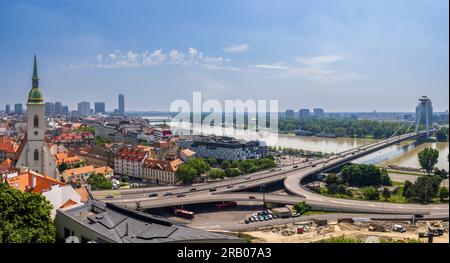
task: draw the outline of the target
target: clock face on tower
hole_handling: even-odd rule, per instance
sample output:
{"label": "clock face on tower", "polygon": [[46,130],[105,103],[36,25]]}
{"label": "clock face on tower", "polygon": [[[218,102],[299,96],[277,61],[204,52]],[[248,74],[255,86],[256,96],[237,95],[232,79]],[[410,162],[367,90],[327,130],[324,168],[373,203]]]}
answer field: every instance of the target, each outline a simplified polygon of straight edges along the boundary
{"label": "clock face on tower", "polygon": [[35,131],[34,134],[36,137],[38,135],[38,131]]}

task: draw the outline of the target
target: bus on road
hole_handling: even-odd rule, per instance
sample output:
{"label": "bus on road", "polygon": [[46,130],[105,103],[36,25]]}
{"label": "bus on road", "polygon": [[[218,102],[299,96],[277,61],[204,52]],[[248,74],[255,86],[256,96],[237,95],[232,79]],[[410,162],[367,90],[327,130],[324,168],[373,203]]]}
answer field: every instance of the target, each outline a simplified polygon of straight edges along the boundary
{"label": "bus on road", "polygon": [[174,213],[176,216],[191,220],[192,219],[194,218],[194,212],[181,209],[174,209]]}

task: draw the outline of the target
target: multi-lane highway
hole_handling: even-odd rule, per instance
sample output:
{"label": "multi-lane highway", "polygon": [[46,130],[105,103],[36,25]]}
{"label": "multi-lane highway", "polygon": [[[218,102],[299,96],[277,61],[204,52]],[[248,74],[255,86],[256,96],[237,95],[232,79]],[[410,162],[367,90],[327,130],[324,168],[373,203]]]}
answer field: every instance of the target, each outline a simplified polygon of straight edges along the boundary
{"label": "multi-lane highway", "polygon": [[271,202],[287,204],[293,204],[304,199],[313,209],[318,210],[349,212],[400,214],[422,213],[448,215],[449,205],[432,204],[428,205],[410,204],[399,204],[342,199],[324,196],[310,191],[302,186],[300,182],[307,177],[322,171],[333,168],[402,141],[415,138],[426,132],[419,132],[398,136],[359,147],[325,158],[318,159],[310,162],[268,170],[207,184],[169,188],[156,188],[118,191],[114,198],[105,198],[105,191],[94,196],[107,202],[119,203],[129,206],[136,206],[138,201],[141,207],[150,208],[189,204],[223,201],[238,201],[251,200],[262,201],[262,195],[251,193],[231,193],[283,180],[286,190],[293,195],[279,195],[265,194],[266,202]]}

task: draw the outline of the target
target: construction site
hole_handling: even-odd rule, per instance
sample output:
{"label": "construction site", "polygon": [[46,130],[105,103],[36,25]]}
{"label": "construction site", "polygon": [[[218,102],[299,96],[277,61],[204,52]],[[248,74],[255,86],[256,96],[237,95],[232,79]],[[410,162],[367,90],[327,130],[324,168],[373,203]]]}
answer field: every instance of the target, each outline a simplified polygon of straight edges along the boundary
{"label": "construction site", "polygon": [[406,221],[373,221],[369,219],[342,219],[338,221],[314,220],[294,223],[278,226],[263,228],[253,231],[243,232],[242,235],[246,237],[250,242],[259,243],[301,243],[332,242],[338,242],[355,243],[449,243],[448,222],[438,221],[420,221],[413,223]]}

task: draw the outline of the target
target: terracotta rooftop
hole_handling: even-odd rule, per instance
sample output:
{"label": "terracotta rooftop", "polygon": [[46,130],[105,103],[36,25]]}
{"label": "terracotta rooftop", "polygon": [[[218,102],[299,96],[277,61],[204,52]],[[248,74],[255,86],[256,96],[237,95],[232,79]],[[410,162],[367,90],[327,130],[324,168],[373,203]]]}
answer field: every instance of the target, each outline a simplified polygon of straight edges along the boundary
{"label": "terracotta rooftop", "polygon": [[0,150],[2,150],[9,153],[16,153],[18,149],[19,145],[15,143],[13,139],[9,137],[5,137],[1,136],[0,139]]}
{"label": "terracotta rooftop", "polygon": [[[51,190],[53,185],[57,184],[62,186],[66,184],[62,183],[55,179],[45,175],[42,175],[32,171],[28,171],[23,173],[22,173],[17,176],[11,178],[7,178],[6,181],[11,188],[17,189],[23,192],[27,191],[40,193]],[[33,187],[33,178],[35,178],[35,187]]]}
{"label": "terracotta rooftop", "polygon": [[74,175],[80,175],[89,173],[93,173],[95,170],[93,166],[91,165],[89,166],[80,167],[78,168],[68,169],[63,172],[63,174],[71,176]]}
{"label": "terracotta rooftop", "polygon": [[172,172],[175,172],[182,163],[183,162],[179,159],[178,159],[171,161],[165,161],[149,158],[147,158],[144,163],[143,166],[145,168],[160,170]]}

